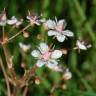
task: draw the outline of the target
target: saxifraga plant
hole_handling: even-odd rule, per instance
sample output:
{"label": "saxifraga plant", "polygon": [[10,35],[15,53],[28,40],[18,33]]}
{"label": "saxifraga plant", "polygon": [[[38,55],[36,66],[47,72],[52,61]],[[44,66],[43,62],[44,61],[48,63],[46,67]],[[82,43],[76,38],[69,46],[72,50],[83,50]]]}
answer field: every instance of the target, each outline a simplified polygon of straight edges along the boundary
{"label": "saxifraga plant", "polygon": [[[7,88],[7,95],[10,96],[18,96],[17,94],[19,89],[25,88],[24,92],[24,96],[27,96],[27,90],[26,89],[29,83],[29,87],[30,85],[30,79],[33,77],[35,77],[35,84],[37,84],[37,87],[40,82],[41,82],[39,77],[35,75],[35,71],[39,68],[40,68],[45,65],[45,66],[54,71],[60,72],[62,73],[61,80],[62,82],[62,80],[66,81],[72,78],[72,74],[67,67],[65,67],[59,64],[60,62],[60,60],[59,60],[62,56],[67,54],[67,50],[59,48],[60,49],[55,49],[56,45],[57,44],[53,43],[55,38],[59,43],[63,43],[69,37],[73,37],[74,35],[74,33],[69,30],[65,30],[66,25],[67,25],[65,20],[63,19],[58,21],[56,17],[55,16],[55,20],[50,20],[52,19],[47,20],[44,18],[42,18],[42,15],[38,16],[39,15],[29,13],[27,17],[28,25],[23,28],[18,32],[14,35],[11,37],[7,37],[9,36],[5,34],[6,32],[7,31],[8,33],[12,32],[15,28],[19,29],[19,27],[23,24],[24,20],[22,19],[18,19],[14,16],[13,15],[11,19],[8,19],[6,13],[5,8],[4,10],[0,15],[0,25],[2,28],[2,37],[0,41],[0,44],[3,49],[5,57],[7,63],[7,67],[9,72],[8,74],[7,71],[4,65],[5,65],[2,59],[4,57],[0,56],[0,63],[1,67],[5,80]],[[23,34],[24,38],[28,38],[29,37],[29,33],[26,31],[29,27],[33,27],[34,25],[41,26],[41,25],[44,26],[45,29],[44,30],[48,32],[48,36],[52,36],[53,37],[52,41],[53,40],[51,44],[47,42],[42,42],[42,40],[37,48],[38,49],[32,50],[31,55],[33,56],[36,61],[36,63],[33,67],[28,69],[23,72],[25,72],[23,76],[19,78],[18,77],[14,69],[13,58],[15,57],[8,54],[9,53],[10,53],[6,46],[11,41],[17,37],[21,34]],[[76,46],[72,49],[74,50],[78,49],[79,53],[80,51],[81,50],[86,50],[92,46],[90,45],[85,45],[87,44],[83,41],[79,40],[76,41]],[[26,54],[26,52],[31,48],[31,44],[27,45],[20,42],[19,45],[22,51],[22,52]],[[59,83],[53,85],[50,94],[51,94],[54,92],[55,88],[58,88]],[[6,26],[11,26],[11,28],[9,31],[5,29]],[[14,90],[13,93],[10,88],[10,83]],[[23,67],[25,66],[23,65],[22,65]]]}

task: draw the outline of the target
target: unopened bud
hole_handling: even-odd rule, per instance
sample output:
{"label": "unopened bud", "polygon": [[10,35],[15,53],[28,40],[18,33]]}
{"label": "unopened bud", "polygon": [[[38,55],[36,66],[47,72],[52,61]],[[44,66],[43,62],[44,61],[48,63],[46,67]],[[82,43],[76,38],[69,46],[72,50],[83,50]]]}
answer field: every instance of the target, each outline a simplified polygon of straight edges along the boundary
{"label": "unopened bud", "polygon": [[67,85],[65,84],[63,84],[62,87],[62,89],[66,90],[67,89]]}
{"label": "unopened bud", "polygon": [[65,49],[61,49],[62,53],[66,55],[68,52],[68,50],[64,48]]}
{"label": "unopened bud", "polygon": [[8,39],[8,37],[6,36],[4,36],[4,41],[7,41]]}
{"label": "unopened bud", "polygon": [[35,84],[39,85],[40,84],[40,80],[39,77],[36,77],[35,80]]}
{"label": "unopened bud", "polygon": [[41,40],[42,38],[42,37],[39,33],[37,36],[37,39]]}
{"label": "unopened bud", "polygon": [[23,34],[24,37],[27,38],[29,37],[29,33],[24,31]]}
{"label": "unopened bud", "polygon": [[21,67],[25,69],[26,67],[26,65],[23,61],[21,64]]}
{"label": "unopened bud", "polygon": [[68,69],[64,74],[63,77],[64,80],[68,80],[72,78],[72,74],[71,71],[70,73]]}

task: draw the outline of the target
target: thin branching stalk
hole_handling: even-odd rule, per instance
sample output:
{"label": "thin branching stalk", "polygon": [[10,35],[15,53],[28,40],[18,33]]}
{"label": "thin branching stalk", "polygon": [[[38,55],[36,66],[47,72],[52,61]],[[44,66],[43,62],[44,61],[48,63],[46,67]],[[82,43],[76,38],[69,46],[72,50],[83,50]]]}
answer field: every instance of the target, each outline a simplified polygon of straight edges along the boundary
{"label": "thin branching stalk", "polygon": [[24,31],[32,25],[30,24],[28,24],[28,25],[17,33],[13,36],[7,40],[2,43],[5,44],[12,40],[19,35]]}
{"label": "thin branching stalk", "polygon": [[13,96],[18,96],[18,87],[16,87],[18,86],[14,87],[14,92]]}
{"label": "thin branching stalk", "polygon": [[[10,55],[8,50],[5,45],[2,45],[5,57],[6,62],[10,73],[12,83],[15,85],[16,85],[16,75],[14,69],[12,60],[9,60],[13,58],[10,56]],[[10,66],[10,67],[9,68],[9,66]]]}
{"label": "thin branching stalk", "polygon": [[1,57],[0,58],[0,63],[1,67],[5,80],[7,88],[7,92],[8,96],[11,96],[10,86],[7,74],[6,75],[6,71],[3,65],[3,63]]}
{"label": "thin branching stalk", "polygon": [[3,40],[4,41],[5,34],[4,30],[4,26],[2,26],[2,28]]}
{"label": "thin branching stalk", "polygon": [[23,96],[27,96],[28,88],[28,86],[26,86],[24,90]]}
{"label": "thin branching stalk", "polygon": [[34,67],[32,67],[22,78],[21,77],[19,81],[18,79],[18,84],[19,82],[18,86],[19,84],[21,89],[23,87],[27,84],[25,83],[30,80],[30,79],[34,74],[37,68],[35,65]]}

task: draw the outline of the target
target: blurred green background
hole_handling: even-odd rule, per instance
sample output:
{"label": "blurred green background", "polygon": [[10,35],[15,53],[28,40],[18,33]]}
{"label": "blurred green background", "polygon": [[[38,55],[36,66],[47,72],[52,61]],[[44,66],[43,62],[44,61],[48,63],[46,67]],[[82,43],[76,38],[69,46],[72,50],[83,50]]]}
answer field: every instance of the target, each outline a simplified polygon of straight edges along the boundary
{"label": "blurred green background", "polygon": [[[65,42],[61,44],[56,41],[53,41],[57,44],[56,47],[59,48],[66,48],[70,49],[67,55],[62,57],[61,64],[68,67],[72,73],[73,76],[72,79],[67,82],[63,82],[63,83],[67,83],[67,89],[57,88],[54,92],[52,96],[96,96],[96,0],[0,0],[0,13],[5,7],[9,18],[14,15],[17,17],[23,17],[25,20],[29,9],[31,12],[35,12],[39,14],[41,14],[42,13],[45,18],[50,19],[48,18],[54,19],[56,15],[58,20],[61,19],[65,19],[67,22],[67,28],[74,32],[74,38],[69,39],[65,41]],[[24,55],[24,57],[23,58],[22,53],[20,50],[18,43],[21,42],[32,45],[32,50],[34,50],[40,41],[37,38],[37,34],[41,34],[43,39],[45,40],[41,40],[41,41],[45,41],[49,43],[50,45],[52,37],[47,38],[46,33],[43,29],[43,27],[33,27],[35,28],[30,28],[27,30],[30,34],[30,37],[26,39],[21,35],[7,45],[11,53],[14,57],[14,64],[16,73],[20,76],[24,73],[24,71],[20,66],[21,62],[23,61],[27,63],[28,68],[30,68],[34,65],[35,61],[34,58],[31,57],[30,52]],[[57,72],[50,71],[50,70],[44,67],[38,70],[37,69],[36,75],[38,75],[39,76],[41,80],[41,84],[39,85],[33,84],[29,86],[28,96],[50,96],[50,90],[54,82],[59,82],[61,74]],[[82,38],[87,42],[92,44],[92,48],[91,48],[86,51],[81,51],[80,55],[77,51],[72,50],[72,49],[75,45],[76,41],[78,38]],[[6,87],[4,79],[2,73],[1,69],[0,72],[0,96],[7,96],[7,91],[5,91]],[[10,36],[15,33],[15,31],[11,33],[10,32]],[[20,93],[21,95],[19,96],[22,96],[22,92],[23,90],[22,89]],[[23,24],[26,25],[26,24],[27,23]],[[2,49],[1,52],[2,54]]]}

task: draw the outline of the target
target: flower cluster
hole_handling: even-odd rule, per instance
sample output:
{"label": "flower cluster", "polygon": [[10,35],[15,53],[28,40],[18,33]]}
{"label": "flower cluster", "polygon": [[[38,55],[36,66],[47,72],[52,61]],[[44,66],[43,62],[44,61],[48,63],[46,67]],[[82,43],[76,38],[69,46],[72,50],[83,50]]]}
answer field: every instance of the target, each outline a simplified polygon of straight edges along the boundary
{"label": "flower cluster", "polygon": [[[24,33],[24,37],[29,37],[28,31],[27,33],[26,30],[29,26],[33,25],[37,25],[40,26],[41,24],[45,26],[46,27],[48,32],[47,32],[48,34],[46,35],[51,36],[52,36],[57,39],[58,42],[62,43],[64,42],[66,38],[71,37],[75,36],[74,35],[74,33],[72,31],[65,29],[67,24],[66,25],[66,21],[63,19],[59,20],[58,21],[56,17],[55,16],[55,20],[51,20],[51,19],[46,20],[45,18],[42,18],[42,15],[38,16],[37,14],[32,14],[29,12],[28,16],[26,16],[27,21],[28,19],[29,25],[22,30],[14,36],[11,38],[8,39],[10,40],[14,38],[20,34],[22,32]],[[59,65],[59,60],[62,56],[62,55],[66,53],[67,54],[66,52],[60,49],[50,48],[52,47],[48,46],[46,42],[41,42],[37,48],[37,49],[32,51],[31,54],[36,60],[37,58],[36,65],[38,67],[42,67],[44,65],[51,69],[56,71],[63,72],[63,70]],[[23,19],[18,19],[14,16],[11,17],[11,19],[7,19],[6,11],[4,10],[0,15],[0,26],[11,25],[15,26],[17,28],[23,23]],[[72,49],[84,50],[88,50],[86,49],[91,47],[91,45],[86,45],[84,41],[77,40],[76,45],[77,46]],[[31,45],[26,45],[20,42],[19,45],[21,49],[25,52],[27,52],[31,47]],[[63,77],[69,79],[72,77],[71,71],[70,73],[68,69],[67,69]]]}
{"label": "flower cluster", "polygon": [[[13,86],[13,90],[14,88],[12,95],[17,96],[18,90],[16,89],[24,89],[23,95],[26,96],[27,96],[27,93],[29,93],[29,89],[30,85],[33,85],[33,83],[39,85],[41,82],[42,79],[45,83],[46,81],[40,76],[48,76],[47,80],[48,79],[52,76],[42,72],[38,75],[36,70],[44,66],[44,67],[48,68],[52,71],[55,71],[60,73],[60,77],[59,79],[55,81],[51,80],[53,84],[50,84],[53,86],[47,85],[50,86],[50,96],[53,96],[53,91],[58,88],[62,88],[65,89],[67,88],[66,83],[66,81],[72,78],[72,74],[67,66],[65,66],[64,59],[63,57],[68,54],[68,53],[70,49],[69,48],[65,48],[62,46],[63,48],[59,47],[64,44],[64,41],[68,39],[69,38],[74,37],[74,32],[71,31],[66,28],[67,24],[65,20],[66,19],[63,19],[57,20],[56,16],[55,19],[48,19],[43,18],[42,13],[40,16],[36,14],[32,13],[28,11],[28,15],[26,17],[26,21],[22,18],[18,18],[15,16],[14,15],[10,18],[8,18],[5,9],[4,9],[0,15],[0,27],[1,27],[0,31],[2,32],[0,38],[0,42],[1,48],[3,52],[3,56],[1,53],[0,60],[0,67],[4,76],[4,78],[7,88],[7,95],[10,96],[11,96],[11,90]],[[15,67],[18,68],[23,69],[22,73],[21,70],[20,72],[21,74],[18,76],[17,72],[15,72],[14,64],[13,59],[15,60],[13,54],[12,56],[6,45],[11,41],[20,35],[20,33],[24,37],[20,39],[24,40],[28,38],[31,42],[31,35],[28,31],[27,29],[30,27],[34,28],[35,25],[40,27],[41,24],[43,26],[42,29],[44,28],[43,32],[41,32],[36,36],[36,33],[32,38],[33,41],[32,44],[33,45],[37,43],[39,42],[38,46],[34,48],[33,50],[34,46],[31,47],[31,44],[28,42],[25,43],[20,41],[18,45],[19,45],[20,51],[20,56],[23,58],[19,58],[19,60],[20,66]],[[77,39],[76,42],[71,50],[75,50],[80,53],[80,52],[85,51],[92,46],[92,45],[85,42],[85,40]],[[33,59],[31,63],[35,62],[36,63],[32,65],[32,67],[27,64],[28,63],[30,62],[30,58],[29,58],[30,56],[32,60]],[[50,35],[51,40],[46,40]],[[6,70],[4,62],[6,62],[6,66],[8,70]],[[40,41],[35,42],[36,37],[38,40]],[[15,53],[18,54],[17,48]],[[57,41],[57,43],[55,42],[53,41]],[[9,45],[8,47],[11,48]],[[58,78],[57,74],[55,77],[57,76]],[[46,86],[46,85],[47,84],[43,85]],[[7,26],[8,24],[8,28]],[[8,71],[8,75],[7,73]]]}

